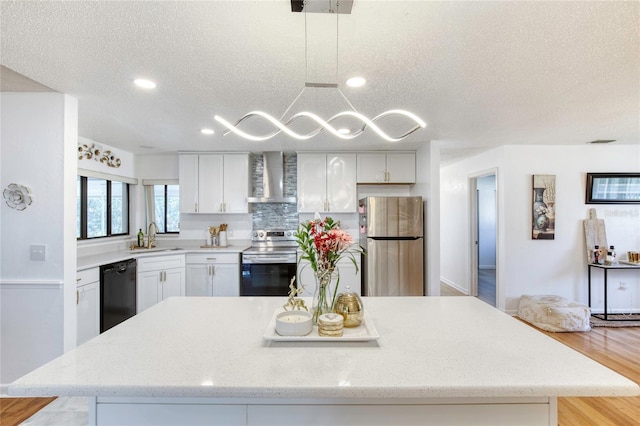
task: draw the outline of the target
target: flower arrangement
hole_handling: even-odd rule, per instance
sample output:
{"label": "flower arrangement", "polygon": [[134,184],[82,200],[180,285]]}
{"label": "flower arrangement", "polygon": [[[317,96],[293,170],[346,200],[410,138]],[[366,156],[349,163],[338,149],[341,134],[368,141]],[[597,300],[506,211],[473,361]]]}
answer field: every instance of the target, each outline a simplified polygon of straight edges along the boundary
{"label": "flower arrangement", "polygon": [[[299,262],[308,261],[316,280],[316,288],[312,306],[314,323],[317,322],[317,318],[324,313],[331,312],[334,304],[340,277],[337,265],[342,258],[347,257],[352,261],[357,270],[358,266],[354,254],[362,252],[354,242],[352,236],[347,232],[339,228],[339,224],[330,217],[322,218],[316,213],[315,219],[301,223],[295,234],[295,238],[302,252]],[[336,273],[336,282],[333,289],[329,288],[333,274]]]}

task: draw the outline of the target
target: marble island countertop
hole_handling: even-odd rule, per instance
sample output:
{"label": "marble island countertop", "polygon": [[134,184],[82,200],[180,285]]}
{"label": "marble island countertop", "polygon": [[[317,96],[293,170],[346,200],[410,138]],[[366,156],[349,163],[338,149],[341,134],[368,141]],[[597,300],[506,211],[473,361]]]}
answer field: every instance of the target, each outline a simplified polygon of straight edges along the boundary
{"label": "marble island countertop", "polygon": [[8,387],[9,395],[47,396],[194,397],[251,398],[430,398],[458,397],[469,398],[583,396],[630,396],[640,394],[638,385],[607,368],[475,298],[463,297],[364,298],[364,305],[381,336],[378,340],[366,342],[272,342],[262,337],[275,310],[285,304],[286,298],[245,298],[169,298],[16,381]]}

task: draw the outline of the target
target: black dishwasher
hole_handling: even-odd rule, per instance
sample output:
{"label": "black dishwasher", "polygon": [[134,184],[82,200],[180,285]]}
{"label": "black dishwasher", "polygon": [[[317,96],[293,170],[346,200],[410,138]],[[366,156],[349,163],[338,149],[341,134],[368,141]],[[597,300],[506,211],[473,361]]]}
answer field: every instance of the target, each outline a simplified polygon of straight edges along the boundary
{"label": "black dishwasher", "polygon": [[100,266],[100,333],[101,333],[115,326],[136,314],[136,259],[128,259],[128,260],[106,265]]}

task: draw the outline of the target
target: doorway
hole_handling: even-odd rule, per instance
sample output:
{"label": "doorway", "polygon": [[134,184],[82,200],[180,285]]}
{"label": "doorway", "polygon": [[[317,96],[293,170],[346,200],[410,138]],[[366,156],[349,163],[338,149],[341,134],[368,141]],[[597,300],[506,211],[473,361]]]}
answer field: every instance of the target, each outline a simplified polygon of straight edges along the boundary
{"label": "doorway", "polygon": [[474,176],[470,178],[471,202],[472,211],[471,218],[472,223],[471,242],[472,251],[471,286],[471,295],[476,297],[493,306],[497,306],[497,233],[498,225],[496,172],[492,171]]}

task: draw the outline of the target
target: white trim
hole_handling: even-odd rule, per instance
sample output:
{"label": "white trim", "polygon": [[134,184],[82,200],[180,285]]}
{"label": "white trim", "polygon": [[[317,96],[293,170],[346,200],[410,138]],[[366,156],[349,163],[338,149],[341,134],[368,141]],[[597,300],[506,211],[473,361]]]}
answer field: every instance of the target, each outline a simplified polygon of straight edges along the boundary
{"label": "white trim", "polygon": [[90,170],[78,168],[77,174],[81,176],[96,178],[127,183],[137,185],[138,183],[138,179],[121,176],[108,173],[101,172]]}
{"label": "white trim", "polygon": [[441,278],[441,282],[450,287],[458,291],[463,294],[468,295],[469,295],[468,290],[445,278]]}
{"label": "white trim", "polygon": [[495,237],[496,245],[496,265],[491,269],[496,269],[496,307],[499,309],[504,309],[502,291],[500,283],[499,259],[500,247],[499,231],[501,218],[499,209],[501,196],[501,189],[499,185],[499,171],[497,166],[467,175],[469,195],[468,193],[470,215],[469,217],[470,235],[469,248],[470,270],[469,274],[470,282],[469,295],[478,297],[478,277],[477,270],[481,268],[478,264],[478,240],[477,218],[479,213],[477,210],[477,179],[482,177],[494,175],[496,196],[495,202],[496,214],[496,233]]}
{"label": "white trim", "polygon": [[142,185],[146,186],[155,185],[178,185],[180,180],[176,179],[143,179],[142,181]]}
{"label": "white trim", "polygon": [[38,289],[55,288],[59,288],[64,285],[64,281],[54,280],[0,280],[0,286],[4,289]]}

